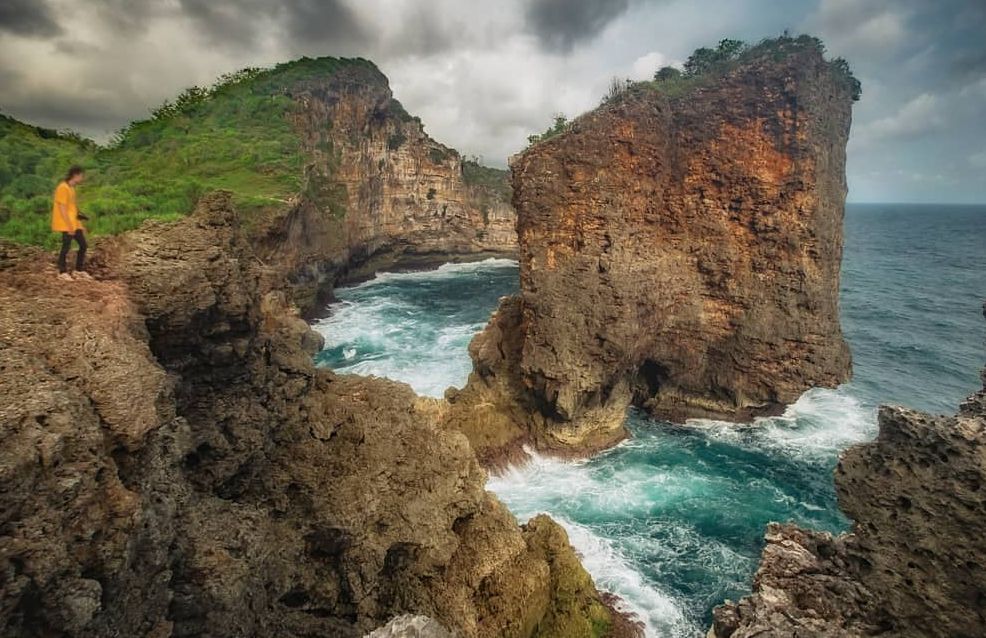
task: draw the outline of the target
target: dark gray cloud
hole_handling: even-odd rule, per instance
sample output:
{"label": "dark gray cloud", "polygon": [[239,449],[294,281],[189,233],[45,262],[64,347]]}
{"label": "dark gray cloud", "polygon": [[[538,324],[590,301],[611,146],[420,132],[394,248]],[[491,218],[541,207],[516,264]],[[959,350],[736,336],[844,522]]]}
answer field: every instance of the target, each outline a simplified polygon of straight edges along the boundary
{"label": "dark gray cloud", "polygon": [[349,6],[338,0],[285,0],[281,3],[282,10],[286,15],[287,33],[301,45],[311,45],[330,44],[336,47],[366,43],[368,36],[365,29]]}
{"label": "dark gray cloud", "polygon": [[531,31],[538,36],[543,46],[548,49],[561,52],[570,52],[577,43],[594,38],[610,23],[625,12],[629,6],[629,0],[532,0],[527,9],[527,15]]}
{"label": "dark gray cloud", "polygon": [[262,0],[180,0],[180,6],[185,16],[191,19],[205,37],[217,45],[235,49],[247,49],[253,46],[258,38],[269,36],[272,31],[280,31],[285,39],[285,43],[291,50],[310,50],[314,47],[323,51],[341,52],[347,49],[356,49],[366,45],[368,41],[367,31],[351,8],[339,0],[285,0],[273,3]]}
{"label": "dark gray cloud", "polygon": [[954,79],[960,82],[964,82],[970,80],[975,80],[986,75],[986,50],[969,50],[959,52],[954,58],[951,63],[949,69]]}
{"label": "dark gray cloud", "polygon": [[271,29],[273,14],[277,7],[261,0],[244,0],[239,2],[226,0],[180,0],[180,6],[184,15],[191,19],[204,36],[217,45],[248,47],[260,36],[261,29]]}
{"label": "dark gray cloud", "polygon": [[[0,111],[25,120],[29,123],[58,129],[67,128],[87,132],[116,130],[127,120],[129,100],[124,99],[113,101],[107,100],[105,95],[93,94],[81,94],[68,86],[46,87],[42,90],[34,89],[24,74],[12,69],[0,69]],[[29,113],[30,117],[25,117],[25,113]]]}
{"label": "dark gray cloud", "polygon": [[23,36],[42,37],[52,37],[60,34],[62,30],[55,17],[54,13],[48,3],[43,0],[0,0],[0,31]]}
{"label": "dark gray cloud", "polygon": [[461,25],[448,22],[440,10],[432,6],[412,7],[402,16],[400,30],[396,33],[380,40],[380,48],[385,52],[400,55],[431,56],[450,50],[458,43],[462,30]]}
{"label": "dark gray cloud", "polygon": [[85,0],[84,6],[86,11],[91,11],[98,15],[99,22],[106,28],[116,33],[135,37],[145,33],[154,19],[169,14],[170,10],[168,3],[152,0]]}

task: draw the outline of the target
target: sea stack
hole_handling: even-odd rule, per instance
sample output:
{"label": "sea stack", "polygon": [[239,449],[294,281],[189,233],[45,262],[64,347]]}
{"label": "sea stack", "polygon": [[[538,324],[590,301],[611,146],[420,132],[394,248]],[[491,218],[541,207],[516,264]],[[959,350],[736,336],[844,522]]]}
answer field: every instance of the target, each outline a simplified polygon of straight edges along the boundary
{"label": "sea stack", "polygon": [[625,409],[633,403],[669,420],[704,417],[743,421],[780,411],[812,386],[834,387],[850,377],[851,357],[839,325],[838,298],[845,195],[845,149],[850,128],[853,82],[841,66],[825,60],[820,42],[808,37],[764,42],[719,72],[667,82],[639,83],[612,95],[598,108],[574,121],[564,133],[531,146],[512,160],[513,202],[518,215],[521,293],[508,301],[472,347],[476,370],[467,388],[450,398],[460,407],[453,417],[478,447],[501,445],[486,456],[501,456],[507,442],[533,441],[539,448],[580,455],[622,439]]}

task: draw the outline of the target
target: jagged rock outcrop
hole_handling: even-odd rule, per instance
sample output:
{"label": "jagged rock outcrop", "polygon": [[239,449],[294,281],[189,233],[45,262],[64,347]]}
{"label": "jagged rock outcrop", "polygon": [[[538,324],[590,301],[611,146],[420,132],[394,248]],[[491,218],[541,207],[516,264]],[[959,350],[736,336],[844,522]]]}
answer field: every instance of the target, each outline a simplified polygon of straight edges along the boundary
{"label": "jagged rock outcrop", "polygon": [[7,636],[197,636],[201,635],[360,636],[405,613],[426,615],[462,636],[597,636],[618,628],[558,526],[543,516],[520,528],[506,508],[484,489],[485,477],[464,435],[438,426],[435,403],[418,399],[406,385],[380,379],[341,376],[314,367],[310,357],[320,342],[277,292],[262,287],[267,279],[224,194],[204,198],[194,216],[172,224],[152,223],[102,245],[96,258],[102,281],[65,283],[56,279],[48,255],[0,251],[0,441],[0,634]]}
{"label": "jagged rock outcrop", "polygon": [[[496,184],[507,179],[505,172],[465,162],[457,152],[428,137],[419,118],[410,116],[392,95],[386,78],[372,63],[349,64],[331,74],[295,81],[286,90],[296,104],[290,118],[300,136],[306,161],[303,191],[292,206],[267,219],[255,232],[262,257],[281,268],[296,285],[297,302],[308,308],[316,295],[329,293],[340,276],[355,278],[397,265],[413,266],[516,252],[515,214],[509,200],[509,186]],[[494,181],[476,178],[491,174]]]}
{"label": "jagged rock outcrop", "polygon": [[[521,391],[490,399],[504,415],[536,409],[533,419],[516,427],[541,446],[564,453],[589,451],[622,438],[624,410],[633,402],[662,418],[710,417],[741,420],[778,411],[812,386],[834,386],[850,377],[850,354],[839,326],[838,297],[845,184],[845,150],[850,123],[852,88],[815,45],[784,39],[747,58],[720,76],[697,78],[679,92],[639,84],[575,121],[564,133],[530,147],[512,161],[515,208],[518,213],[521,290],[519,301],[508,302],[490,330],[508,336],[510,346],[476,348],[475,373],[465,394],[491,395],[504,386]],[[465,396],[461,422],[475,406]]]}
{"label": "jagged rock outcrop", "polygon": [[986,534],[986,374],[983,370],[984,389],[965,402],[955,417],[933,416],[899,407],[882,407],[879,413],[879,434],[875,441],[851,448],[843,454],[834,475],[841,508],[854,520],[852,532],[836,537],[787,525],[771,524],[752,594],[736,603],[729,602],[715,609],[710,637],[731,638],[759,636],[861,636],[865,635],[965,637],[986,636]]}

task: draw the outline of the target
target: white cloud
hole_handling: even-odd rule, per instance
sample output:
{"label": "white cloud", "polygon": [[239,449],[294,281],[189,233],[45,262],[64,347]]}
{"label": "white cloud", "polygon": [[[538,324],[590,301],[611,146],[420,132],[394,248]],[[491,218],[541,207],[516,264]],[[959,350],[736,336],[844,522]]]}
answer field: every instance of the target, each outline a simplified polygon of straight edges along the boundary
{"label": "white cloud", "polygon": [[841,56],[851,59],[866,57],[881,59],[891,59],[908,37],[907,21],[910,14],[903,3],[886,0],[870,0],[863,2],[856,0],[822,0],[816,12],[806,20],[806,30],[820,34],[830,50]]}
{"label": "white cloud", "polygon": [[652,51],[638,58],[633,63],[630,77],[635,80],[647,80],[652,78],[657,70],[666,66],[673,66],[680,67],[682,62],[672,59],[660,52]]}
{"label": "white cloud", "polygon": [[897,112],[874,121],[864,126],[859,130],[858,141],[869,143],[878,140],[890,138],[903,138],[914,137],[940,130],[945,126],[947,120],[943,100],[938,96],[928,93],[922,93],[903,105]]}

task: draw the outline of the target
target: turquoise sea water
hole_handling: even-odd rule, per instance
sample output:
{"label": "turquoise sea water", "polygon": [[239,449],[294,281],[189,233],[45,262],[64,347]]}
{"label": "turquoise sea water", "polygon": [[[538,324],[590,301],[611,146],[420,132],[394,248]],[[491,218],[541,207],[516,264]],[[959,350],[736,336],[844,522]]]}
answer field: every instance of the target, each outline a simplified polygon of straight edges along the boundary
{"label": "turquoise sea water", "polygon": [[[489,485],[522,521],[539,512],[548,512],[567,528],[571,540],[600,587],[617,593],[645,623],[648,636],[703,636],[713,605],[748,592],[762,546],[763,528],[768,521],[789,521],[838,532],[849,525],[837,508],[831,473],[841,449],[875,435],[875,410],[880,403],[898,403],[933,412],[952,413],[960,400],[978,388],[986,334],[981,308],[986,295],[986,208],[912,205],[854,205],[847,209],[841,302],[843,327],[854,353],[854,379],[837,390],[810,390],[781,417],[763,419],[748,427],[703,420],[676,427],[633,412],[627,416],[633,438],[593,459],[575,463],[542,458],[490,480]],[[466,347],[472,335],[485,324],[499,297],[517,290],[517,264],[501,259],[474,264],[448,265],[432,272],[383,275],[360,286],[339,290],[329,317],[314,326],[327,337],[326,347],[316,360],[340,371],[383,376],[409,382],[420,393],[439,397],[448,385],[462,386],[471,367]]]}

